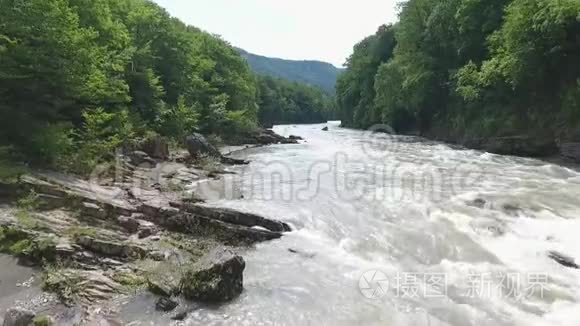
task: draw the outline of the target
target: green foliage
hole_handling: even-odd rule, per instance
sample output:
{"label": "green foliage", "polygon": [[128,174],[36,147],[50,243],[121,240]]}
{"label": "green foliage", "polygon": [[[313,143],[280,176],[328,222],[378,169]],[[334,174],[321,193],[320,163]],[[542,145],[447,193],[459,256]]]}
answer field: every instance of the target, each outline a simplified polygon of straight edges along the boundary
{"label": "green foliage", "polygon": [[39,196],[34,190],[30,190],[29,193],[24,196],[17,201],[17,205],[19,209],[26,210],[33,210],[38,208],[39,204]]}
{"label": "green foliage", "polygon": [[55,253],[56,243],[52,237],[43,237],[33,238],[30,233],[11,227],[2,227],[0,230],[0,252],[2,252],[21,257],[26,258],[33,262],[40,263],[49,262],[55,260]]}
{"label": "green foliage", "polygon": [[50,317],[46,316],[38,316],[34,319],[33,324],[33,326],[53,326],[54,324]]}
{"label": "green foliage", "polygon": [[[413,132],[456,140],[467,138],[528,134],[532,136],[553,137],[563,139],[578,138],[576,130],[580,123],[580,106],[578,102],[580,71],[580,2],[572,0],[410,0],[400,4],[400,22],[382,31],[395,37],[380,40],[381,31],[356,45],[347,65],[347,70],[339,80],[337,87],[338,110],[345,125],[365,127],[375,123],[388,123],[400,132]],[[382,48],[391,51],[380,52],[375,49]]]}
{"label": "green foliage", "polygon": [[182,96],[176,106],[162,109],[159,117],[158,126],[159,124],[158,131],[162,134],[170,137],[177,141],[181,142],[189,135],[197,129],[199,118],[199,107],[190,107],[186,105]]}
{"label": "green foliage", "polygon": [[[258,124],[258,82],[243,57],[225,41],[171,17],[165,10],[149,0],[10,0],[0,2],[2,17],[0,23],[0,149],[8,146],[18,154],[0,162],[21,161],[44,167],[55,168],[86,174],[98,164],[113,158],[115,150],[153,131],[177,141],[194,131],[219,135],[226,139],[237,133],[250,132]],[[299,118],[289,114],[288,119]],[[324,101],[314,105],[327,105]]]}
{"label": "green foliage", "polygon": [[382,119],[382,113],[373,110],[373,104],[376,95],[374,85],[377,72],[380,65],[386,62],[392,57],[394,48],[396,43],[393,26],[381,26],[376,34],[368,37],[356,45],[355,44],[354,52],[348,59],[346,63],[347,70],[338,78],[336,94],[337,92],[338,114],[344,126],[349,126],[365,128],[376,123],[381,123]]}
{"label": "green foliage", "polygon": [[258,115],[260,123],[267,125],[289,123],[314,123],[325,122],[333,116],[334,108],[334,101],[320,89],[306,85],[287,81],[270,77],[258,77],[259,91],[259,110]]}
{"label": "green foliage", "polygon": [[92,237],[96,237],[98,232],[94,229],[89,227],[73,226],[72,226],[66,230],[65,234],[71,238],[71,239],[76,241],[79,238],[85,236]]}

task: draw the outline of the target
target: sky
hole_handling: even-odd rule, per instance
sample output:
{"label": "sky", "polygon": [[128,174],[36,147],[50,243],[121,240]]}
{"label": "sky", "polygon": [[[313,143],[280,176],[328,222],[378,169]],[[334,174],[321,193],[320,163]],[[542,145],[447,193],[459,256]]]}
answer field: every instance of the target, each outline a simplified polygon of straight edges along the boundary
{"label": "sky", "polygon": [[397,18],[396,5],[401,0],[228,0],[154,0],[172,15],[191,25],[198,27],[213,34],[217,34],[233,45],[256,54],[287,59],[302,60],[317,60],[329,62],[340,67],[351,53],[353,45],[377,30],[380,25],[395,22]]}

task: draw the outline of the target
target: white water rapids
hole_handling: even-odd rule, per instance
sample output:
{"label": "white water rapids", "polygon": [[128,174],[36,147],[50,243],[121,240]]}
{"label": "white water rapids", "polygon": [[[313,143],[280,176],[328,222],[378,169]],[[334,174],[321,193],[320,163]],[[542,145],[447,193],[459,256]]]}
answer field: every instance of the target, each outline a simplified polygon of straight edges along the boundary
{"label": "white water rapids", "polygon": [[191,313],[187,320],[193,325],[449,325],[459,326],[510,325],[580,325],[580,271],[562,266],[549,258],[547,253],[552,250],[580,259],[580,172],[538,160],[495,155],[471,150],[454,149],[447,145],[408,137],[395,137],[340,128],[331,122],[328,133],[321,130],[324,125],[277,126],[274,130],[282,135],[300,135],[307,141],[297,145],[281,145],[245,150],[236,155],[253,161],[249,166],[234,168],[238,174],[227,177],[226,196],[215,204],[253,212],[289,222],[295,230],[279,240],[262,243],[244,253],[247,264],[243,295],[233,302],[218,308],[201,308]]}

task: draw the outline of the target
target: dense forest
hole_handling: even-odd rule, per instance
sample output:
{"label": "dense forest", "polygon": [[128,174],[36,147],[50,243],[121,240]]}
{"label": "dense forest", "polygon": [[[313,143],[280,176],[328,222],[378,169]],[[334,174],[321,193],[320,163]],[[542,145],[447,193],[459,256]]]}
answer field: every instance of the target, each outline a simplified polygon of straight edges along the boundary
{"label": "dense forest", "polygon": [[580,0],[411,0],[400,4],[399,23],[381,27],[375,35],[370,36],[355,46],[353,55],[346,61],[347,70],[339,79],[337,86],[338,113],[345,126],[366,128],[374,124],[390,124],[397,132],[417,134],[453,141],[463,141],[480,137],[506,136],[544,137],[560,141],[580,138]]}
{"label": "dense forest", "polygon": [[234,48],[220,38],[183,23],[172,17],[163,9],[148,0],[5,0],[0,3],[0,141],[0,161],[21,161],[83,172],[111,156],[115,148],[155,134],[166,136],[178,142],[193,131],[218,135],[226,138],[253,131],[260,125],[259,116],[270,122],[312,122],[322,120],[320,108],[328,108],[328,100],[313,88],[257,77],[252,73],[247,63]]}
{"label": "dense forest", "polygon": [[260,108],[259,113],[259,120],[266,125],[294,123],[310,123],[325,122],[334,115],[334,99],[320,89],[309,86],[308,85],[275,78],[266,76],[264,77],[259,77],[258,87],[259,99],[258,104]]}
{"label": "dense forest", "polygon": [[319,61],[295,60],[289,60],[262,56],[250,53],[241,49],[237,49],[240,53],[248,62],[253,71],[261,75],[284,79],[322,88],[327,93],[333,95],[335,91],[335,87],[338,76],[341,74],[342,70],[329,63]]}

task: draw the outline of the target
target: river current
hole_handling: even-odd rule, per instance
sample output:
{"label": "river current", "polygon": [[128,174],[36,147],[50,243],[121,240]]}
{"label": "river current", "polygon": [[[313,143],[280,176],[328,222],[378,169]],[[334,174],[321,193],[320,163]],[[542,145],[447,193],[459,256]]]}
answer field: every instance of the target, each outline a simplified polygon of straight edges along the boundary
{"label": "river current", "polygon": [[233,156],[251,160],[251,165],[233,168],[236,173],[217,185],[200,187],[210,197],[215,195],[215,204],[257,213],[290,223],[294,230],[279,240],[262,243],[243,252],[247,265],[244,277],[245,291],[236,301],[218,308],[201,308],[191,313],[188,320],[191,324],[218,325],[449,325],[457,326],[512,325],[580,325],[580,271],[564,267],[548,257],[548,252],[555,251],[573,257],[580,257],[580,173],[568,168],[538,160],[497,155],[459,148],[415,138],[339,128],[337,123],[329,123],[330,131],[321,131],[325,125],[276,126],[275,131],[286,136],[297,135],[306,139],[297,145],[280,145],[242,150]]}

